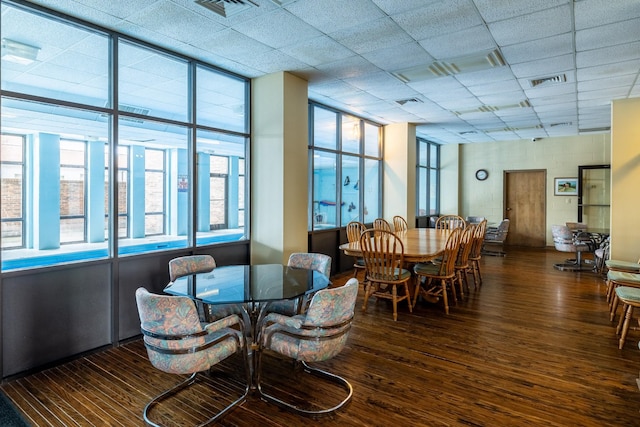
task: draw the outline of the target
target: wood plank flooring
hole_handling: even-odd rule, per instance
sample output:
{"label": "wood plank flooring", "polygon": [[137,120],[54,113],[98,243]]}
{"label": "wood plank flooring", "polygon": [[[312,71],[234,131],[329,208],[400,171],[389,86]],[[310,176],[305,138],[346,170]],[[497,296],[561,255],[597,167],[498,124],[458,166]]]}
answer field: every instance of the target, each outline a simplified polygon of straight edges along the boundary
{"label": "wood plank flooring", "polygon": [[[331,417],[310,421],[317,426],[639,426],[640,394],[635,380],[640,370],[639,330],[631,330],[624,349],[618,350],[615,328],[609,321],[602,277],[592,273],[560,272],[552,267],[567,256],[552,250],[521,250],[510,248],[506,257],[484,257],[482,261],[484,283],[452,308],[447,317],[441,305],[420,301],[412,315],[402,303],[395,323],[389,302],[371,300],[367,312],[362,314],[362,291],[359,297],[355,320],[347,346],[339,356],[323,364],[329,370],[347,378],[355,388],[351,405]],[[141,340],[135,341],[22,378],[3,383],[1,388],[34,426],[142,426],[141,409],[154,396],[178,382],[179,377],[157,371],[149,363]],[[220,364],[213,374],[181,394],[171,403],[158,408],[153,415],[167,426],[194,425],[209,417],[241,393],[243,385],[242,359],[234,358]],[[267,358],[263,377],[273,393],[290,398],[333,404],[339,399],[337,391],[293,372],[291,362],[271,356]],[[221,420],[221,426],[301,426],[311,423],[308,419],[288,413],[253,396]],[[343,283],[349,276],[334,277],[334,283]]]}

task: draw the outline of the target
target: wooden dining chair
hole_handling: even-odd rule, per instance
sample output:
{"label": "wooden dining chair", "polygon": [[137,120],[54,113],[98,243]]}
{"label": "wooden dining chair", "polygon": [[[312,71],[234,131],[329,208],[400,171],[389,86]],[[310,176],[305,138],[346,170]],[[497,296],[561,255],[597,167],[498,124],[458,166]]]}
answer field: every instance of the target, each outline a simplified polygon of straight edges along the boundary
{"label": "wooden dining chair", "polygon": [[392,228],[388,221],[387,221],[383,218],[376,218],[373,223],[373,229],[378,230],[388,231],[392,231]]}
{"label": "wooden dining chair", "polygon": [[[410,293],[408,283],[411,277],[411,272],[403,268],[404,262],[404,246],[401,240],[391,231],[384,230],[366,229],[360,237],[360,244],[366,268],[365,281],[365,293],[362,311],[366,311],[368,300],[371,296],[384,299],[391,299],[393,306],[393,319],[397,321],[397,303],[406,300],[408,304],[410,313],[412,309]],[[402,294],[398,295],[398,288],[402,289]]]}
{"label": "wooden dining chair", "polygon": [[448,291],[448,284],[455,302],[457,302],[457,298],[454,285],[455,269],[455,262],[457,258],[462,231],[461,227],[453,229],[448,237],[442,256],[441,262],[437,263],[419,263],[414,266],[414,270],[416,281],[413,302],[413,306],[415,307],[418,297],[422,296],[431,301],[442,298],[446,315],[449,314]]}
{"label": "wooden dining chair", "polygon": [[454,266],[455,273],[454,282],[458,284],[460,298],[464,298],[464,292],[469,290],[467,274],[470,269],[469,258],[473,245],[473,236],[476,231],[476,225],[470,224],[463,230],[462,230],[459,243],[459,248]]}
{"label": "wooden dining chair", "polygon": [[407,222],[404,217],[397,215],[393,217],[393,226],[394,232],[399,232],[406,231],[408,230],[408,226]]}
{"label": "wooden dining chair", "polygon": [[473,243],[470,255],[469,256],[469,263],[474,281],[474,287],[476,288],[482,284],[482,279],[480,266],[480,262],[482,255],[482,247],[483,247],[486,230],[487,221],[486,219],[477,224],[473,238]]}
{"label": "wooden dining chair", "polygon": [[[346,229],[347,239],[349,243],[359,242],[362,232],[366,230],[366,226],[362,223],[357,221],[352,221],[347,224]],[[357,278],[357,276],[360,271],[365,272],[365,265],[363,257],[354,257],[354,266],[353,264],[354,272],[353,277]]]}
{"label": "wooden dining chair", "polygon": [[467,224],[465,220],[461,216],[455,215],[444,215],[437,218],[435,229],[446,229],[465,228]]}

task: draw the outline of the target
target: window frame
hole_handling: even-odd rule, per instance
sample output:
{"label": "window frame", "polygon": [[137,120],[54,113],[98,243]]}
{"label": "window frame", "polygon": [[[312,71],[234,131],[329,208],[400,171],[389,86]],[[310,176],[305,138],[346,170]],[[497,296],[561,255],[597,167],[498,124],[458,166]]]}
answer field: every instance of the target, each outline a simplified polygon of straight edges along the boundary
{"label": "window frame", "polygon": [[[416,218],[426,218],[432,215],[438,215],[440,207],[440,158],[441,160],[440,149],[441,145],[422,137],[416,137],[416,199],[419,203],[416,203]],[[436,181],[435,195],[431,193],[431,172],[436,171]],[[426,164],[421,164],[420,150],[421,144],[425,144],[426,154]],[[420,213],[420,197],[424,194],[426,203],[424,215]],[[422,188],[420,177],[420,171],[425,171],[426,179],[425,188]],[[435,148],[437,157],[435,161],[435,165],[432,165],[432,148]],[[431,196],[435,197],[435,207],[430,206]]]}

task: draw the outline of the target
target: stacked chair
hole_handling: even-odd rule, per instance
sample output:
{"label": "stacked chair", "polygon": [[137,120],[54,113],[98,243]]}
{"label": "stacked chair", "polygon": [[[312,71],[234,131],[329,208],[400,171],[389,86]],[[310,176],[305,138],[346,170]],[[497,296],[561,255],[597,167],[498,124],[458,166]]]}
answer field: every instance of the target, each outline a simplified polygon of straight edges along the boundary
{"label": "stacked chair", "polygon": [[497,227],[487,227],[483,244],[482,253],[486,255],[499,256],[505,256],[504,245],[509,231],[510,219],[503,219]]}

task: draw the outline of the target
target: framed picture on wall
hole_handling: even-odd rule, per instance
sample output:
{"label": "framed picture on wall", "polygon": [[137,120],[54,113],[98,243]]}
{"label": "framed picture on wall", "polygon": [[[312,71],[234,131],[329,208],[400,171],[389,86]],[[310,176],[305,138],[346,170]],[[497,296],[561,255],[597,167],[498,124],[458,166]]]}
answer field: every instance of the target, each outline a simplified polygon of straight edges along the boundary
{"label": "framed picture on wall", "polygon": [[554,178],[554,195],[559,196],[578,196],[578,178]]}

